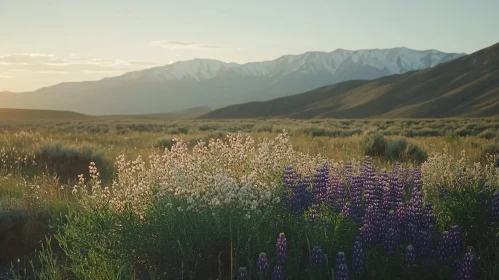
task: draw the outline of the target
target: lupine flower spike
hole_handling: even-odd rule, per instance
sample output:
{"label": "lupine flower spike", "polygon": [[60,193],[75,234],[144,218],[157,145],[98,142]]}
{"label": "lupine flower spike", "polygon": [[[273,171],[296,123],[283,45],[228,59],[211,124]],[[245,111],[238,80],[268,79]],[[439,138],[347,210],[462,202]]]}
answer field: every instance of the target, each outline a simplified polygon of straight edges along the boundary
{"label": "lupine flower spike", "polygon": [[322,268],[324,264],[324,255],[322,250],[318,247],[314,247],[311,252],[311,258],[310,256],[311,266],[313,268]]}
{"label": "lupine flower spike", "polygon": [[268,260],[266,253],[262,252],[259,256],[256,264],[258,272],[262,275],[267,276],[269,273],[270,268]]}
{"label": "lupine flower spike", "polygon": [[240,280],[249,280],[249,275],[246,267],[240,267],[237,275],[237,279]]}
{"label": "lupine flower spike", "polygon": [[349,278],[349,272],[344,252],[339,252],[337,255],[336,259],[335,274],[335,280],[348,280]]}

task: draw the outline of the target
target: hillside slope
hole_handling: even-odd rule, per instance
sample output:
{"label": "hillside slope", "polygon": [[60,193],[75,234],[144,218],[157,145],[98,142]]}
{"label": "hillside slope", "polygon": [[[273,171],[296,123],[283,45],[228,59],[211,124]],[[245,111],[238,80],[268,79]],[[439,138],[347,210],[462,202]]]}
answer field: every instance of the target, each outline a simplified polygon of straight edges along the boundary
{"label": "hillside slope", "polygon": [[61,109],[95,115],[133,115],[171,112],[188,108],[203,106],[218,108],[234,104],[253,101],[263,101],[308,91],[323,86],[343,81],[358,79],[370,80],[389,75],[399,74],[414,70],[425,69],[462,56],[463,54],[441,52],[436,50],[413,50],[406,48],[391,48],[393,49],[349,50],[338,49],[331,52],[308,52],[297,55],[286,55],[271,61],[252,62],[243,64],[230,63],[209,59],[197,59],[176,62],[168,65],[132,72],[116,77],[106,78],[98,81],[70,82],[42,88],[33,92],[17,93],[0,93],[0,106],[7,108],[40,109]]}
{"label": "hillside slope", "polygon": [[499,115],[499,43],[474,53],[428,69],[389,76],[370,81],[348,81],[320,88],[301,94],[280,98],[265,102],[255,102],[230,106],[213,111],[200,118],[249,118],[272,117],[309,118],[367,118],[372,117],[393,118],[430,118],[453,117],[473,117]]}
{"label": "hillside slope", "polygon": [[40,110],[18,109],[10,109],[0,108],[0,120],[60,120],[64,121],[69,120],[77,120],[89,118],[89,116],[82,114],[77,113],[68,111],[46,110]]}

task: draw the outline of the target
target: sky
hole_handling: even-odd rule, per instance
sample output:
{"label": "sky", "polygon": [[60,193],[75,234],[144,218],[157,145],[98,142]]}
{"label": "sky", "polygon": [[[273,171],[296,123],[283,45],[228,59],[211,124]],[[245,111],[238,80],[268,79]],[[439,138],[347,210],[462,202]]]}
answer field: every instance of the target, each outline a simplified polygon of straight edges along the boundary
{"label": "sky", "polygon": [[0,91],[29,91],[67,81],[97,80],[105,77],[116,76],[128,72],[195,58],[208,58],[241,63],[253,61],[271,60],[286,54],[297,54],[309,51],[332,51],[338,48],[355,50],[362,49],[405,47],[421,50],[432,49],[448,52],[470,53],[499,42],[499,1],[495,0],[264,0],[76,0],[0,0]]}

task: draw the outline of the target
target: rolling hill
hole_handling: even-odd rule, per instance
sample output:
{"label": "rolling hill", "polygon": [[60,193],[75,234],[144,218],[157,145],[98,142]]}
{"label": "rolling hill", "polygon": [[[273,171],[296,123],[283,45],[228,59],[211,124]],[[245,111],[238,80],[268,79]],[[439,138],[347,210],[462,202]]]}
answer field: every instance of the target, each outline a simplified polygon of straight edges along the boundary
{"label": "rolling hill", "polygon": [[419,51],[401,47],[392,49],[350,50],[338,49],[331,52],[309,52],[297,55],[286,55],[271,61],[255,62],[240,64],[207,59],[197,59],[177,62],[169,65],[131,72],[117,77],[107,78],[98,81],[70,82],[42,88],[32,92],[18,93],[0,93],[0,107],[9,108],[66,110],[94,115],[129,115],[161,113],[202,106],[217,108],[244,102],[270,100],[274,98],[297,94],[323,86],[352,79],[375,79],[384,76],[403,73],[414,70],[426,69],[459,57],[463,54],[441,52],[436,50]]}
{"label": "rolling hill", "polygon": [[323,87],[304,93],[263,102],[256,102],[234,105],[212,111],[200,118],[249,118],[272,117],[307,118],[368,118],[372,117],[387,118],[431,118],[454,117],[477,117],[499,115],[499,43],[474,53],[428,69],[408,72],[400,75],[393,75],[370,81],[364,80],[354,80]]}
{"label": "rolling hill", "polygon": [[42,110],[20,109],[12,109],[0,108],[0,120],[77,120],[90,118],[90,116],[82,114],[69,111],[47,110]]}

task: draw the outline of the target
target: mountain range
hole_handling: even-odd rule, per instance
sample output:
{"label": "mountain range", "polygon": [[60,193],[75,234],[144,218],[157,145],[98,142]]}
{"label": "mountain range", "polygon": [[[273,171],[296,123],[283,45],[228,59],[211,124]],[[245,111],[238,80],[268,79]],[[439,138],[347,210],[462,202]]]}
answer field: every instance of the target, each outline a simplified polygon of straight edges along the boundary
{"label": "mountain range", "polygon": [[264,101],[305,92],[324,86],[350,80],[370,80],[416,70],[427,69],[463,56],[464,54],[443,52],[435,50],[419,51],[401,47],[392,49],[350,50],[338,49],[331,52],[309,52],[297,55],[286,55],[271,61],[253,62],[244,64],[230,63],[207,59],[198,59],[182,61],[159,67],[126,73],[120,76],[102,79],[98,81],[68,82],[42,88],[32,92],[14,93],[0,92],[0,107],[7,108],[65,110],[94,115],[119,115],[163,113],[195,107],[206,106],[212,108],[221,108],[229,105],[253,101]]}
{"label": "mountain range", "polygon": [[216,110],[202,116],[200,118],[249,118],[272,117],[307,118],[430,118],[453,117],[479,117],[499,115],[499,43],[474,53],[430,68],[380,78],[373,80],[352,80],[323,87],[304,93],[263,102],[254,102],[230,106]]}

